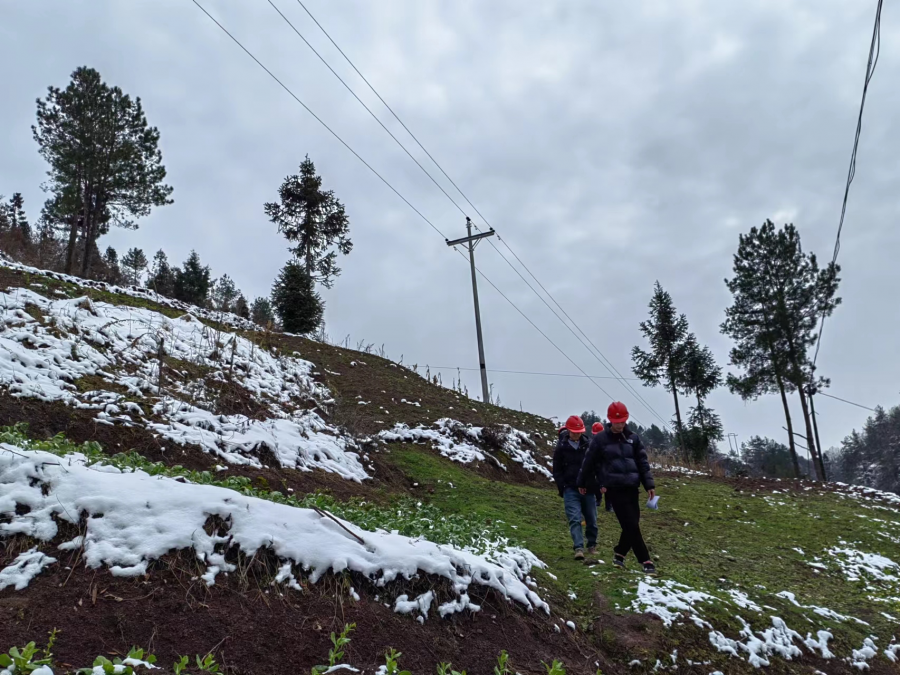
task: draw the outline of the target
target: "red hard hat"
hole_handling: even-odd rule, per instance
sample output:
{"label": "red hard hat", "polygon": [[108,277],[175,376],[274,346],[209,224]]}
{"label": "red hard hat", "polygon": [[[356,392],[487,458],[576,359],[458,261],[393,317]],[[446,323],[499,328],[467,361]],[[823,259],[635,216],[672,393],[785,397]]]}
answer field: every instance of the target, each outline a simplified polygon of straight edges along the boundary
{"label": "red hard hat", "polygon": [[568,418],[566,422],[565,428],[571,433],[584,433],[586,429],[585,428],[583,421],[579,416],[573,415]]}
{"label": "red hard hat", "polygon": [[603,431],[604,428],[602,423],[600,422],[595,422],[592,426],[592,434],[597,434]]}
{"label": "red hard hat", "polygon": [[629,415],[626,405],[620,402],[612,402],[608,409],[608,417],[611,423],[618,423],[627,422]]}

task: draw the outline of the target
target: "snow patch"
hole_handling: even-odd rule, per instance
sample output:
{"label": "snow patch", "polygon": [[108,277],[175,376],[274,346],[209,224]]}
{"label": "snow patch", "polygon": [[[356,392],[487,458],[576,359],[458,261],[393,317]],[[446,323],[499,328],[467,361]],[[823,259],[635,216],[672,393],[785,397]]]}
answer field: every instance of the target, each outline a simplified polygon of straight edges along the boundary
{"label": "snow patch", "polygon": [[19,554],[12,564],[0,571],[0,591],[12,585],[16,591],[25,589],[32,579],[42,572],[45,567],[56,562],[56,559],[47,556],[33,547],[29,551]]}

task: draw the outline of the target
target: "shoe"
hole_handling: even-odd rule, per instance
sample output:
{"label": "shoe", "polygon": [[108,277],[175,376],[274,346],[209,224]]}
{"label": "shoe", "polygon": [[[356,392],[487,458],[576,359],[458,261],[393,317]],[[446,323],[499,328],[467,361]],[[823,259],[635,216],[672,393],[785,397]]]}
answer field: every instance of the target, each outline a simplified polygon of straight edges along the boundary
{"label": "shoe", "polygon": [[617,554],[615,554],[613,562],[614,566],[623,569],[625,568],[625,559]]}
{"label": "shoe", "polygon": [[657,571],[653,562],[649,561],[643,563],[643,572],[648,575],[656,575]]}
{"label": "shoe", "polygon": [[596,546],[592,546],[587,549],[587,554],[592,556],[596,555],[597,551],[597,550]]}
{"label": "shoe", "polygon": [[583,549],[579,548],[575,550],[574,557],[577,560],[584,560],[585,555]]}

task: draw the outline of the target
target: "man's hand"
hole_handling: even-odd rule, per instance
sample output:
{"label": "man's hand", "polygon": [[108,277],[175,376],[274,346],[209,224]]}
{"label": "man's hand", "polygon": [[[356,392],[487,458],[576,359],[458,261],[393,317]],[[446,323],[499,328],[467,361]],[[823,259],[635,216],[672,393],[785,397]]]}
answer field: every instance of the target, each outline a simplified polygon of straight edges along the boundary
{"label": "man's hand", "polygon": [[579,488],[578,490],[581,495],[586,495],[587,491],[586,488]]}
{"label": "man's hand", "polygon": [[648,491],[649,497],[651,499],[655,498],[656,493],[654,489],[652,489]]}

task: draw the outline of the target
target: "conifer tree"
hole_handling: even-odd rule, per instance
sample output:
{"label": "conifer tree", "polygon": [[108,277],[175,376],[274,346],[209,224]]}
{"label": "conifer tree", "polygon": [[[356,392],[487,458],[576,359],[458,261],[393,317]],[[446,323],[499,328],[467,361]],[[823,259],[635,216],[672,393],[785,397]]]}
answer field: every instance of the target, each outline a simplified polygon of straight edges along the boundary
{"label": "conifer tree", "polygon": [[121,265],[125,270],[125,275],[129,284],[134,285],[139,285],[141,281],[142,272],[146,269],[148,262],[146,256],[141,249],[134,247],[129,250],[121,260]]}
{"label": "conifer tree", "polygon": [[11,227],[16,231],[20,244],[23,249],[29,248],[32,243],[32,230],[24,210],[24,199],[21,193],[14,193],[9,202],[8,211]]}
{"label": "conifer tree", "polygon": [[[640,329],[649,343],[650,350],[646,352],[636,345],[632,350],[633,372],[647,386],[662,386],[673,395],[676,420],[676,430],[679,435],[683,433],[684,427],[679,404],[678,393],[683,384],[684,371],[688,345],[688,322],[684,314],[678,314],[671,297],[657,280],[654,289],[654,294],[649,304],[650,320],[641,322]],[[687,452],[683,439],[678,437],[683,452]]]}
{"label": "conifer tree", "polygon": [[122,275],[117,251],[112,247],[108,247],[102,259],[103,266],[105,267],[105,271],[103,275],[105,281],[114,284],[120,283],[122,279]]}
{"label": "conifer tree", "polygon": [[313,332],[321,324],[325,305],[319,295],[315,292],[312,278],[307,273],[305,267],[298,262],[289,261],[281,271],[273,287],[272,294],[272,306],[279,318],[283,329],[288,332],[304,335]]}
{"label": "conifer tree", "polygon": [[252,321],[258,325],[265,327],[270,322],[274,320],[274,313],[270,300],[264,297],[257,297],[253,302],[250,309],[250,317]]}
{"label": "conifer tree", "polygon": [[175,272],[171,267],[164,251],[160,249],[154,256],[146,286],[153,289],[158,294],[168,297],[174,297]]}
{"label": "conifer tree", "polygon": [[721,420],[716,413],[705,405],[705,400],[710,393],[722,384],[721,370],[710,349],[699,344],[694,334],[689,334],[685,344],[684,357],[681,380],[685,393],[695,395],[696,405],[689,410],[689,424],[694,431],[690,444],[695,461],[704,459],[712,449],[711,444],[724,438]]}
{"label": "conifer tree", "polygon": [[840,301],[836,296],[839,267],[831,263],[820,271],[815,255],[803,252],[798,231],[791,223],[779,229],[768,219],[762,226],[740,236],[738,250],[734,257],[734,277],[725,282],[733,296],[733,305],[726,310],[726,320],[722,325],[722,332],[735,340],[736,345],[731,354],[731,363],[745,370],[745,375],[729,378],[729,386],[748,399],[773,390],[779,391],[784,407],[795,469],[799,476],[799,463],[793,441],[793,431],[786,394],[795,390],[800,398],[809,450],[816,476],[823,480],[825,476],[824,461],[816,447],[804,389],[814,382],[815,374],[808,352],[817,339],[816,329],[820,318],[831,314]]}
{"label": "conifer tree", "polygon": [[63,90],[50,86],[46,99],[37,101],[37,124],[32,128],[40,153],[49,164],[47,188],[53,196],[59,219],[66,222],[70,230],[66,259],[66,273],[73,273],[76,242],[80,239],[83,244],[81,276],[89,277],[96,240],[108,231],[110,224],[136,230],[136,218],[148,215],[152,207],[171,203],[172,188],[164,183],[166,173],[158,147],[159,131],[148,124],[139,98],[132,99],[118,88],[108,86],[94,69],[81,67],[74,71],[70,84]]}
{"label": "conifer tree", "polygon": [[226,274],[225,274],[213,284],[211,297],[213,308],[222,312],[231,312],[233,304],[239,293],[232,279]]}
{"label": "conifer tree", "polygon": [[181,269],[175,270],[173,292],[175,298],[198,306],[204,306],[208,299],[210,284],[210,268],[201,264],[199,256],[193,249]]}
{"label": "conifer tree", "polygon": [[315,166],[307,155],[301,166],[298,174],[286,177],[279,190],[280,201],[276,203],[266,203],[264,207],[265,213],[290,242],[296,244],[290,249],[312,280],[330,289],[334,279],[341,271],[335,263],[337,252],[347,255],[353,247],[349,235],[349,221],[343,205],[331,191],[322,190],[323,179],[316,174]]}
{"label": "conifer tree", "polygon": [[233,312],[238,316],[244,319],[250,319],[250,309],[246,299],[243,293],[239,293],[237,299],[234,303]]}

